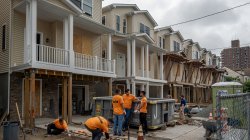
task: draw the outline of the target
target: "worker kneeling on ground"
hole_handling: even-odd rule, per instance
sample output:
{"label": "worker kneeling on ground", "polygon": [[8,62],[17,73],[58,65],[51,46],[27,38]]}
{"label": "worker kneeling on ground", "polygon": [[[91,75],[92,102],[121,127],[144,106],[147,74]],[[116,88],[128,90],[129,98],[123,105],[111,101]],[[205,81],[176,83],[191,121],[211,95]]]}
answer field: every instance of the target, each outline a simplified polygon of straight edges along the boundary
{"label": "worker kneeling on ground", "polygon": [[56,120],[49,124],[48,123],[47,130],[47,134],[50,135],[58,135],[65,131],[68,131],[68,126],[65,120],[61,118],[60,119],[56,119]]}
{"label": "worker kneeling on ground", "polygon": [[108,119],[107,121],[104,117],[98,116],[97,117],[93,117],[88,119],[84,124],[85,127],[91,132],[92,132],[92,140],[100,140],[103,135],[103,131],[105,134],[106,139],[109,139],[109,134],[108,132],[109,128],[109,124]]}

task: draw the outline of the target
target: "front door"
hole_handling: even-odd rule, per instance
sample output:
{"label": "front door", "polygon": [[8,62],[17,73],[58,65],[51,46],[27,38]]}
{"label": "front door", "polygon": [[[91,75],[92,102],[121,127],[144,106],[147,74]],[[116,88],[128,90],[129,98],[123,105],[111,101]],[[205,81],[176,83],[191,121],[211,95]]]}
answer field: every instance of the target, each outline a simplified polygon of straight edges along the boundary
{"label": "front door", "polygon": [[126,57],[125,59],[125,54],[119,53],[117,53],[117,57],[116,70],[118,76],[121,77],[125,77],[125,67],[126,69],[125,65],[125,61]]}

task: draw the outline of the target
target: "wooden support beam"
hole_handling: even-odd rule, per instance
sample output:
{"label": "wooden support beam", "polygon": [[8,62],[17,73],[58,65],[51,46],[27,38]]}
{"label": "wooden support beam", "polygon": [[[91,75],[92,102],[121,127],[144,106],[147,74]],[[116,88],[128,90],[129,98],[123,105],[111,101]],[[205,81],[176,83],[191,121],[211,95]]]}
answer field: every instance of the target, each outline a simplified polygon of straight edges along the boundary
{"label": "wooden support beam", "polygon": [[195,83],[196,84],[198,77],[199,71],[199,67],[197,67],[197,69],[195,70],[197,70],[196,74]]}
{"label": "wooden support beam", "polygon": [[30,112],[30,82],[29,77],[25,77],[24,82],[24,123],[25,127],[30,127],[30,114],[29,116]]}
{"label": "wooden support beam", "polygon": [[186,66],[187,65],[183,64],[184,65],[182,75],[181,82],[183,82],[184,74],[185,74]]}
{"label": "wooden support beam", "polygon": [[180,63],[178,63],[177,68],[177,70],[175,76],[175,80],[174,80],[176,83],[177,76],[180,70],[179,71],[180,67]]}
{"label": "wooden support beam", "polygon": [[189,64],[188,73],[185,78],[185,82],[188,82],[189,77],[192,67],[192,63]]}
{"label": "wooden support beam", "polygon": [[30,90],[31,102],[31,106],[30,110],[31,109],[30,113],[30,117],[31,119],[30,124],[31,128],[34,128],[35,126],[35,113],[36,115],[35,108],[35,99],[36,101],[35,94],[35,71],[32,69],[30,72]]}
{"label": "wooden support beam", "polygon": [[192,68],[192,71],[189,78],[188,82],[190,83],[194,72],[194,68]]}
{"label": "wooden support beam", "polygon": [[204,79],[203,83],[206,83],[207,78],[210,72],[208,71],[210,70],[206,70],[206,75]]}
{"label": "wooden support beam", "polygon": [[199,85],[201,82],[201,80],[203,76],[203,72],[204,71],[200,70],[200,74]]}
{"label": "wooden support beam", "polygon": [[69,120],[67,118],[67,97],[68,99],[67,92],[67,79],[65,78],[63,78],[62,83],[62,116],[65,120]]}
{"label": "wooden support beam", "polygon": [[168,80],[172,67],[174,63],[173,61],[172,61],[169,69],[166,76],[167,76],[166,79],[167,80]]}
{"label": "wooden support beam", "polygon": [[68,123],[71,123],[72,121],[72,74],[71,74],[68,79]]}

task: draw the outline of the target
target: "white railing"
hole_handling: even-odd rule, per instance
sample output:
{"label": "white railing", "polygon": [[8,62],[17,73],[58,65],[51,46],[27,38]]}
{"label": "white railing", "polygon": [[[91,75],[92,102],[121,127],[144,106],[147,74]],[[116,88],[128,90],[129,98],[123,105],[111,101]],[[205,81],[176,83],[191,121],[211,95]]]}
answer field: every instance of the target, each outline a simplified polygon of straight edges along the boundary
{"label": "white railing", "polygon": [[109,60],[101,58],[96,56],[92,56],[84,54],[78,53],[75,52],[75,67],[78,68],[82,69],[93,70],[97,71],[106,72],[115,73],[114,69],[115,67],[114,62],[113,60]]}
{"label": "white railing", "polygon": [[68,51],[64,49],[56,48],[48,46],[42,45],[36,45],[36,61],[40,62],[56,64],[61,65],[69,65],[69,51]]}

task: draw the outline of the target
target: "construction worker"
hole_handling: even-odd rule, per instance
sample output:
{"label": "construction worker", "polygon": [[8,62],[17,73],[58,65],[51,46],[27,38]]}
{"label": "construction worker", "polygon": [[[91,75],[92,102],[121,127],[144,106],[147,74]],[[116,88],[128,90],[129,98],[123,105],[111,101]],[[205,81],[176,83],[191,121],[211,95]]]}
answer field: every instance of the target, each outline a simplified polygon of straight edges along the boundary
{"label": "construction worker", "polygon": [[186,106],[186,99],[185,101],[184,95],[181,95],[180,109],[180,111],[179,116],[181,120],[184,120],[185,119],[184,114],[184,110]]}
{"label": "construction worker", "polygon": [[130,118],[133,111],[132,109],[132,105],[133,101],[137,100],[137,98],[133,95],[131,94],[129,89],[127,89],[126,88],[125,93],[123,96],[124,103],[125,113],[126,111],[125,120],[123,125],[123,129],[124,131],[128,130],[128,122]]}
{"label": "construction worker", "polygon": [[122,96],[119,94],[121,94],[121,90],[119,89],[117,89],[115,93],[117,95],[113,96],[112,100],[112,104],[114,117],[113,119],[114,123],[113,132],[114,130],[114,135],[123,136],[122,132],[122,128],[124,116],[125,112],[126,113],[124,109],[124,105],[123,107],[124,102]]}
{"label": "construction worker", "polygon": [[86,121],[85,121],[84,125],[91,133],[92,131],[92,140],[100,140],[103,135],[103,131],[105,134],[106,139],[109,139],[109,134],[108,132],[109,128],[109,124],[108,119],[107,121],[104,117],[100,116],[95,117],[90,118]]}
{"label": "construction worker", "polygon": [[50,135],[58,135],[65,131],[68,131],[68,126],[66,122],[63,118],[59,118],[61,119],[57,119],[52,122],[53,123],[48,124],[47,129],[47,134]]}
{"label": "construction worker", "polygon": [[146,94],[145,91],[141,91],[140,94],[140,95],[142,98],[140,102],[140,105],[138,109],[139,109],[140,115],[140,124],[142,125],[143,129],[143,133],[145,136],[148,132],[147,125],[147,99],[145,95]]}

